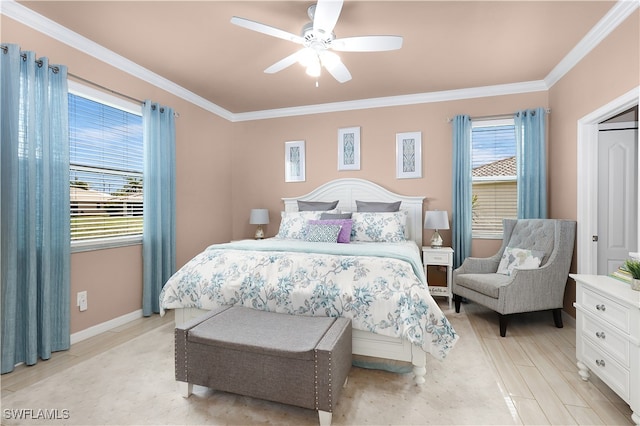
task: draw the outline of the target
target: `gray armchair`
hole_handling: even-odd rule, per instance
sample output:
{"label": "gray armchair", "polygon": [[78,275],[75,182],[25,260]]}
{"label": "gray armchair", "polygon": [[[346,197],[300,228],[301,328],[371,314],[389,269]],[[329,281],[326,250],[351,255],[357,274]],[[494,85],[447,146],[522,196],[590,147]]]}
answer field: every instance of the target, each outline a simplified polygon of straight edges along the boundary
{"label": "gray armchair", "polygon": [[[505,337],[509,314],[547,310],[552,310],[556,327],[563,328],[561,313],[563,305],[564,293],[573,253],[576,225],[575,221],[551,219],[525,219],[519,220],[503,219],[503,243],[498,253],[488,258],[467,258],[460,267],[453,271],[452,284],[456,312],[460,312],[460,303],[462,297],[487,307],[499,313],[500,336]],[[513,269],[510,276],[497,272],[504,252],[507,247],[531,250],[541,257],[540,267],[533,269]]]}

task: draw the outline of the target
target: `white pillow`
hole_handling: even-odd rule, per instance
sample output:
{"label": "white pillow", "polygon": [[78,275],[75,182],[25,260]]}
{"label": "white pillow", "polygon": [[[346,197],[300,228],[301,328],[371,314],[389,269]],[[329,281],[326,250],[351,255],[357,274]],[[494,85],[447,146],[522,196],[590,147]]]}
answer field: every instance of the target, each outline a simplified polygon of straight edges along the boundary
{"label": "white pillow", "polygon": [[540,251],[534,251],[527,249],[508,247],[504,250],[497,272],[498,273],[510,276],[515,268],[522,269],[537,269],[540,265],[544,253]]}
{"label": "white pillow", "polygon": [[354,212],[352,215],[353,224],[352,229],[352,241],[371,242],[400,242],[406,240],[405,231],[408,213],[405,209],[397,212]]}
{"label": "white pillow", "polygon": [[274,238],[289,239],[304,239],[304,231],[309,220],[318,220],[323,212],[324,211],[313,211],[291,212],[282,211],[281,214],[281,221],[278,234]]}

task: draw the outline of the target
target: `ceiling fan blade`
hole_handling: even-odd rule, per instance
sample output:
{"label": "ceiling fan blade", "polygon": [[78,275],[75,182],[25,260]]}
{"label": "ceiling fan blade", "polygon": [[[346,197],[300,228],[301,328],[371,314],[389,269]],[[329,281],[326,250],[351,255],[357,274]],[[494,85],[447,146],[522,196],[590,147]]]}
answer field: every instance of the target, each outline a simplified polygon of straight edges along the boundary
{"label": "ceiling fan blade", "polygon": [[231,23],[242,27],[268,35],[290,41],[300,44],[303,44],[304,40],[303,38],[299,36],[274,27],[270,26],[257,22],[249,20],[244,18],[233,16],[231,19]]}
{"label": "ceiling fan blade", "polygon": [[361,36],[359,37],[351,37],[336,39],[331,42],[331,48],[336,51],[355,52],[364,52],[387,51],[400,49],[402,47],[403,39],[401,36]]}
{"label": "ceiling fan blade", "polygon": [[326,51],[322,51],[320,54],[321,63],[325,68],[338,82],[343,83],[353,79],[347,67],[343,64],[338,55],[332,52]]}
{"label": "ceiling fan blade", "polygon": [[307,52],[308,48],[303,48],[288,56],[275,63],[263,71],[266,73],[272,74],[282,70],[292,65],[297,62],[304,57]]}
{"label": "ceiling fan blade", "polygon": [[315,10],[313,22],[313,27],[314,31],[322,30],[327,34],[331,34],[336,24],[343,5],[343,0],[318,0]]}

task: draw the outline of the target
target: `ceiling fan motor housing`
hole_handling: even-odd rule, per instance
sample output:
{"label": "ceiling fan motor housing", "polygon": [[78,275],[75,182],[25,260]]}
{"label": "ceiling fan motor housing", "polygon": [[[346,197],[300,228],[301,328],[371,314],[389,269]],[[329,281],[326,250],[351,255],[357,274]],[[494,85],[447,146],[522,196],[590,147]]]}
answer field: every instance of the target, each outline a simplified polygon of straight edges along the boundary
{"label": "ceiling fan motor housing", "polygon": [[327,33],[322,30],[317,31],[313,29],[313,22],[309,22],[302,27],[301,34],[305,41],[305,47],[316,47],[316,45],[320,45],[325,49],[330,47],[331,42],[335,39],[335,35],[333,32]]}

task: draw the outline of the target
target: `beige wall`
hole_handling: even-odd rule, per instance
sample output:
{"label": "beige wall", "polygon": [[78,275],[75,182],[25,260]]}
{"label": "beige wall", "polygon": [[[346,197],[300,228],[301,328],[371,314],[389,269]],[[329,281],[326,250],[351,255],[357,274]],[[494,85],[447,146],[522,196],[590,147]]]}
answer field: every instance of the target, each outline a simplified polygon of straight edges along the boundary
{"label": "beige wall", "polygon": [[[255,229],[248,222],[250,208],[261,207],[269,209],[271,221],[266,230],[267,235],[272,236],[278,232],[279,214],[283,207],[281,198],[304,195],[322,183],[337,178],[354,177],[372,180],[390,190],[405,195],[420,195],[426,197],[424,209],[447,210],[451,215],[451,195],[452,129],[448,119],[458,114],[481,116],[510,113],[522,108],[547,106],[547,92],[534,93],[375,109],[256,121],[243,124],[241,132],[233,146],[234,167],[232,171],[233,199],[233,238],[250,237]],[[397,132],[422,131],[423,175],[422,179],[397,179],[395,167],[395,136]],[[361,126],[361,171],[337,171],[337,129],[352,126]],[[306,182],[284,183],[284,141],[306,140]],[[494,241],[474,241],[474,255],[490,253],[496,245]],[[446,244],[451,244],[451,231],[441,231]],[[425,231],[423,238],[427,241],[431,236],[431,231]]]}
{"label": "beige wall", "polygon": [[[552,110],[550,125],[549,174],[550,186],[550,216],[555,217],[573,219],[577,219],[577,120],[594,111],[632,89],[640,85],[640,72],[639,19],[640,13],[637,11],[632,15],[554,86],[549,90],[549,103]],[[575,310],[572,305],[575,300],[575,283],[570,278],[565,294],[565,310],[575,316]],[[576,254],[571,271],[576,271]]]}
{"label": "beige wall", "polygon": [[[179,267],[210,243],[250,237],[255,230],[247,221],[251,208],[262,207],[270,209],[271,223],[266,227],[269,237],[278,231],[281,197],[302,195],[328,180],[345,177],[370,179],[397,193],[426,196],[425,209],[447,209],[451,214],[451,126],[446,120],[461,113],[477,116],[502,114],[529,107],[551,107],[549,161],[550,217],[576,218],[576,120],[638,84],[638,16],[637,12],[548,92],[542,92],[456,101],[236,123],[230,123],[161,89],[144,82],[1,15],[1,34],[3,43],[19,43],[22,48],[49,57],[52,63],[66,64],[72,73],[139,99],[150,99],[172,107],[181,114],[176,121],[177,201],[177,262]],[[71,264],[72,312],[70,330],[74,333],[141,308],[141,246],[129,247],[73,254]],[[423,179],[395,179],[395,133],[421,130],[423,147]],[[337,132],[340,127],[361,126],[361,171],[337,172]],[[284,183],[284,141],[306,140],[307,180],[300,183]],[[494,253],[500,244],[498,240],[474,240],[471,255],[482,256]],[[75,292],[88,290],[89,310],[80,313],[75,305]],[[571,312],[576,289],[568,287],[565,309]],[[442,231],[445,244],[451,243],[451,231]],[[440,274],[430,278],[440,283],[444,277]],[[430,238],[430,231],[425,231],[424,239]]]}
{"label": "beige wall", "polygon": [[[174,108],[181,116],[176,119],[177,261],[179,266],[212,242],[227,241],[231,236],[231,212],[229,208],[231,200],[231,146],[233,142],[233,124],[159,88],[144,82],[8,18],[1,14],[1,42],[19,44],[23,50],[33,50],[40,56],[47,56],[52,64],[58,63],[67,65],[69,72],[138,99],[149,99]],[[72,254],[71,265],[71,332],[74,333],[141,309],[142,291],[142,261],[141,246],[128,247]],[[76,293],[84,290],[88,292],[88,310],[81,313],[75,305]]]}

